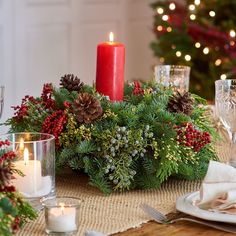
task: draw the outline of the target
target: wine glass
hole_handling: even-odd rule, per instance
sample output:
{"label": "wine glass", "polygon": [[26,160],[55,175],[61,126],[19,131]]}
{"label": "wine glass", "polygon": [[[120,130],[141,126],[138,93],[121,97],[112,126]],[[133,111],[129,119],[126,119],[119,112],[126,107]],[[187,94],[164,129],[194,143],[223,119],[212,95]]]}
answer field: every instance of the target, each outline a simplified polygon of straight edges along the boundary
{"label": "wine glass", "polygon": [[231,143],[230,148],[231,148],[230,152],[230,156],[226,163],[230,164],[232,166],[236,167],[236,79],[232,79],[234,80],[219,80],[215,81],[215,102],[216,114],[224,126],[228,133],[230,138]]}
{"label": "wine glass", "polygon": [[4,102],[4,86],[0,86],[0,118],[1,118],[3,110]]}

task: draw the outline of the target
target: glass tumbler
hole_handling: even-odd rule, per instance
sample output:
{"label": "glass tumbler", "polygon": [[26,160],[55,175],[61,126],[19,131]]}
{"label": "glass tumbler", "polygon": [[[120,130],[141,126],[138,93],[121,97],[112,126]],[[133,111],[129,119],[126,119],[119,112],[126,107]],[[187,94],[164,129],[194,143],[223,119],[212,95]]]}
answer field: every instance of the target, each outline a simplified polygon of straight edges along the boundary
{"label": "glass tumbler", "polygon": [[190,67],[186,66],[178,65],[157,65],[155,68],[155,78],[156,82],[161,84],[165,87],[170,87],[175,91],[177,91],[181,93],[188,92],[189,88],[190,72]]}
{"label": "glass tumbler", "polygon": [[15,169],[19,170],[23,175],[16,174],[14,175],[15,179],[11,180],[13,184],[19,192],[23,195],[25,199],[29,201],[34,208],[38,210],[42,209],[42,200],[50,198],[55,198],[55,140],[53,135],[41,133],[8,133],[10,134],[0,135],[0,140],[10,140],[10,150],[14,151],[17,157],[14,163]]}

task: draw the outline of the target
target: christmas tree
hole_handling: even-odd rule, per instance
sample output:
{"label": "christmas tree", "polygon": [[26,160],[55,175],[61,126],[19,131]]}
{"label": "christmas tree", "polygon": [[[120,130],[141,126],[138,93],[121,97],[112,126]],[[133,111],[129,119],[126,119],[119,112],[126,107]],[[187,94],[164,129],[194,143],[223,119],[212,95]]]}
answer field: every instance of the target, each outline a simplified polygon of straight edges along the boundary
{"label": "christmas tree", "polygon": [[152,6],[155,11],[155,15],[154,30],[157,37],[157,41],[150,43],[154,53],[159,59],[160,64],[174,64],[191,66],[191,71],[190,90],[195,93],[200,95],[208,99],[214,99],[214,81],[220,79],[232,79],[236,73],[236,34],[235,30],[236,20],[236,0],[186,0],[181,2],[173,1],[160,0],[153,3]]}

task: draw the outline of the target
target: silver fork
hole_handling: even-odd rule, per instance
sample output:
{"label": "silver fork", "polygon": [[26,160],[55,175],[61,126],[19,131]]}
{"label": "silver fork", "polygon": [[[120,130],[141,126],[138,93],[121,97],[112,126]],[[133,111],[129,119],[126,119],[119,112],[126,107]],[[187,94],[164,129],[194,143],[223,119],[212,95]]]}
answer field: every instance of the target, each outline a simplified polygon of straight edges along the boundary
{"label": "silver fork", "polygon": [[186,217],[182,217],[170,220],[163,214],[152,207],[146,204],[141,204],[140,206],[143,211],[148,215],[155,221],[158,223],[163,224],[171,224],[180,221],[188,221],[211,227],[213,228],[227,232],[236,234],[236,225],[218,222],[213,222],[202,220],[194,219]]}

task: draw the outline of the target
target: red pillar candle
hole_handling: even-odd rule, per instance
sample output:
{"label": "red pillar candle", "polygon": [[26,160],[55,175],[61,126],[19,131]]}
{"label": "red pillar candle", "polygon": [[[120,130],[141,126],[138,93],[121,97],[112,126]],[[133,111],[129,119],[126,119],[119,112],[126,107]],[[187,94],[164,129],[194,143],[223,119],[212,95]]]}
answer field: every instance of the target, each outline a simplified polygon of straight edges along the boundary
{"label": "red pillar candle", "polygon": [[96,88],[97,92],[109,97],[111,101],[123,101],[124,95],[124,75],[125,53],[125,48],[123,44],[113,41],[114,37],[112,31],[110,34],[110,41],[102,43],[97,46],[97,61],[96,84]]}

